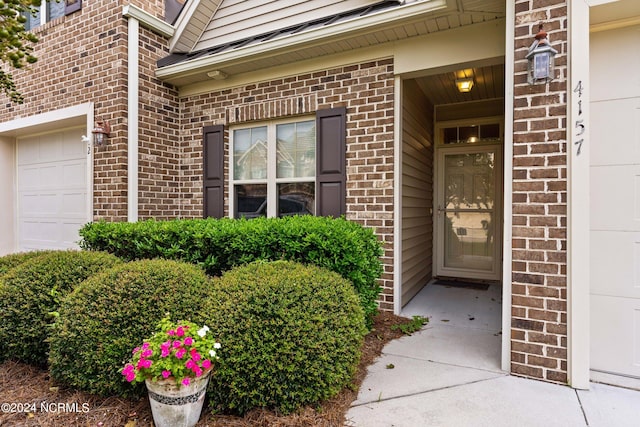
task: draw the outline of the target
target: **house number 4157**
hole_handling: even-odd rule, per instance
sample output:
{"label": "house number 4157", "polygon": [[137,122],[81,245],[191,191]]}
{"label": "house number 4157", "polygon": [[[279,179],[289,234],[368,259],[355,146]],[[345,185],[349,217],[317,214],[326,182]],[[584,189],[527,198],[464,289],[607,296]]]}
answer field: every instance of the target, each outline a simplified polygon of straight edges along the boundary
{"label": "house number 4157", "polygon": [[[578,94],[578,118],[575,122],[575,136],[578,137],[582,136],[586,130],[586,126],[583,119],[581,117],[583,113],[582,108],[582,96],[584,88],[582,81],[580,80],[577,85],[574,89],[573,92]],[[584,138],[579,138],[574,143],[577,147],[577,152],[576,154],[578,157],[581,153],[582,144],[584,143]]]}

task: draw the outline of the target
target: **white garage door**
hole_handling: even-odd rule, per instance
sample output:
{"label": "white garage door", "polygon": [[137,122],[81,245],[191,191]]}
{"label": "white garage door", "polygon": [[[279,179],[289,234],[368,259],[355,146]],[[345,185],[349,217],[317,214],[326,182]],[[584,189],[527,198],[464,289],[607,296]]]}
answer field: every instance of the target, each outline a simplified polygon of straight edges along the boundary
{"label": "white garage door", "polygon": [[85,131],[84,127],[17,139],[18,234],[18,250],[77,248],[78,231],[81,226],[89,221],[87,189],[87,164],[86,145],[81,138]]}
{"label": "white garage door", "polygon": [[591,34],[591,139],[592,143],[590,183],[591,191],[591,268],[591,367],[595,370],[640,378],[640,49],[640,25]]}

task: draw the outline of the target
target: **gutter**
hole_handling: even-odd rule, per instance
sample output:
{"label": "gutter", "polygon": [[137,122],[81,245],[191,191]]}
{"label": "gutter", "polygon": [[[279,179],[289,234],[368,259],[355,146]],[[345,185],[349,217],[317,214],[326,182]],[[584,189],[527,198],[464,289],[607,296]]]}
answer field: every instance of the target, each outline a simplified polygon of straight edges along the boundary
{"label": "gutter", "polygon": [[447,0],[427,0],[419,2],[406,4],[393,10],[343,22],[328,25],[300,33],[256,44],[238,48],[215,55],[207,56],[190,61],[182,62],[157,69],[156,74],[158,78],[167,80],[173,77],[182,77],[200,73],[215,67],[220,67],[229,63],[241,63],[251,61],[257,56],[262,55],[266,56],[281,51],[301,49],[310,45],[324,44],[331,40],[339,39],[348,36],[380,29],[394,23],[417,18],[424,14],[447,8]]}

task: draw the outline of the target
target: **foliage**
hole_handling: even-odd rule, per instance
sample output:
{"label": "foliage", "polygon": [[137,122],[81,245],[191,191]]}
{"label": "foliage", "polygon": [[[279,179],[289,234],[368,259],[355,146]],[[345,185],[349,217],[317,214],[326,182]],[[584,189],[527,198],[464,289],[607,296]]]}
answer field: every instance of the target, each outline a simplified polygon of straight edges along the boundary
{"label": "foliage", "polygon": [[33,257],[7,272],[3,279],[3,284],[0,288],[0,359],[11,358],[42,366],[46,365],[48,349],[47,338],[61,299],[87,278],[104,269],[120,263],[119,259],[112,255],[100,252],[62,251],[53,252]]}
{"label": "foliage", "polygon": [[406,335],[410,335],[418,331],[425,325],[429,322],[429,319],[419,315],[414,315],[411,320],[407,321],[407,322],[394,325],[391,326],[391,330],[399,330]]}
{"label": "foliage", "polygon": [[145,260],[122,264],[93,277],[86,281],[62,301],[59,311],[60,315],[54,326],[51,337],[50,372],[53,378],[61,383],[93,393],[103,395],[140,396],[145,388],[140,384],[132,387],[119,372],[131,355],[131,349],[153,333],[159,321],[168,314],[171,318],[186,319],[201,324],[201,305],[210,291],[209,279],[203,271],[195,266],[181,262],[162,260]]}
{"label": "foliage", "polygon": [[[33,44],[38,42],[37,36],[26,30],[27,15],[35,14],[36,8],[41,5],[42,0],[0,0],[0,61],[15,69],[21,69],[30,64],[36,63],[37,59],[33,54]],[[17,89],[11,73],[0,68],[0,91],[4,92],[13,102],[22,103],[23,99]]]}
{"label": "foliage", "polygon": [[142,345],[134,349],[132,360],[123,367],[122,373],[128,382],[142,382],[148,379],[154,381],[163,380],[174,380],[178,386],[182,385],[188,386],[193,378],[200,377],[213,368],[213,360],[218,358],[216,351],[221,347],[205,324],[201,329],[194,323],[185,321],[175,324],[170,321],[169,317],[165,317],[159,323],[157,332],[150,338],[144,341]]}
{"label": "foliage", "polygon": [[23,252],[12,254],[7,255],[0,257],[0,278],[10,270],[15,267],[33,258],[52,252],[53,251],[31,251],[29,252]]}
{"label": "foliage", "polygon": [[380,258],[382,251],[381,245],[372,230],[348,220],[309,216],[293,216],[281,218],[258,218],[249,220],[219,219],[200,219],[165,221],[146,221],[134,223],[114,223],[98,222],[85,225],[79,232],[83,239],[80,245],[85,249],[106,251],[128,260],[151,258],[160,258],[181,260],[200,265],[211,275],[219,275],[230,268],[257,260],[289,260],[321,266],[338,273],[352,282],[360,298],[369,327],[376,312],[380,287],[377,280],[382,273]]}
{"label": "foliage", "polygon": [[358,300],[351,284],[337,274],[322,268],[286,261],[256,262],[227,271],[222,277],[214,279],[212,295],[204,309],[208,317],[206,321],[220,336],[223,345],[218,363],[209,388],[211,403],[215,410],[244,413],[255,407],[269,407],[288,414],[302,405],[315,403],[333,396],[349,383],[356,369],[366,329]]}

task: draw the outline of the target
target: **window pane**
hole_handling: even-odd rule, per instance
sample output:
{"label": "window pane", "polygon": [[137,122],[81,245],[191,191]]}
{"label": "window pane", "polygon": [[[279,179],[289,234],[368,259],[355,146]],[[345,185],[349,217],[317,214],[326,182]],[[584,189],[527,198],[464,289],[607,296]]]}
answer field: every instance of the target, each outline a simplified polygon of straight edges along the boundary
{"label": "window pane", "polygon": [[305,183],[294,183],[278,184],[278,216],[304,215],[308,214],[315,215],[315,183],[311,182]]}
{"label": "window pane", "polygon": [[47,3],[47,22],[54,19],[65,15],[65,1],[61,0],[58,2],[54,0]]}
{"label": "window pane", "polygon": [[458,141],[458,130],[457,126],[452,128],[445,128],[443,131],[444,135],[443,136],[443,140],[444,144],[448,144],[457,143]]}
{"label": "window pane", "polygon": [[254,218],[267,215],[267,186],[263,184],[251,184],[249,185],[238,185],[234,186],[235,194],[235,209],[234,218]]}
{"label": "window pane", "polygon": [[500,141],[500,128],[499,124],[489,124],[487,125],[481,125],[480,127],[481,141]]}
{"label": "window pane", "polygon": [[25,29],[28,31],[40,26],[40,8],[38,7],[34,7],[35,11],[36,9],[36,14],[34,15],[28,12],[23,13],[27,20],[24,25],[25,25]]}
{"label": "window pane", "polygon": [[234,162],[234,179],[238,180],[261,179],[265,179],[267,175],[267,126],[247,129],[235,130],[233,142],[234,146],[233,150]]}
{"label": "window pane", "polygon": [[284,124],[276,126],[277,150],[277,178],[285,178],[296,177],[298,178],[315,176],[315,163],[316,139],[315,120],[301,122]]}

